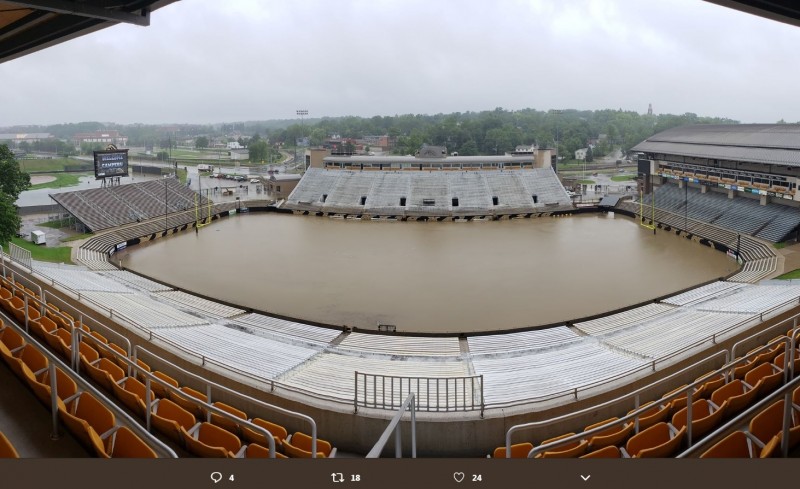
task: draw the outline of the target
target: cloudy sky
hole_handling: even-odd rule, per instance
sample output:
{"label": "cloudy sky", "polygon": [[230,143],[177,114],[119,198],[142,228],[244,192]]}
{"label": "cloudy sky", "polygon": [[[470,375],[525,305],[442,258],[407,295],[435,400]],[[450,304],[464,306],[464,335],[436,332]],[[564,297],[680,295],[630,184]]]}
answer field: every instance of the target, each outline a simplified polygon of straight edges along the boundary
{"label": "cloudy sky", "polygon": [[351,115],[363,116],[533,108],[623,109],[645,112],[651,102],[656,113],[694,113],[753,122],[800,121],[800,100],[796,89],[800,75],[797,53],[800,42],[800,29],[696,0],[228,0],[183,0],[152,13],[150,27],[118,25],[0,65],[0,126],[85,121],[203,123],[294,118],[296,109],[308,109],[311,117]]}

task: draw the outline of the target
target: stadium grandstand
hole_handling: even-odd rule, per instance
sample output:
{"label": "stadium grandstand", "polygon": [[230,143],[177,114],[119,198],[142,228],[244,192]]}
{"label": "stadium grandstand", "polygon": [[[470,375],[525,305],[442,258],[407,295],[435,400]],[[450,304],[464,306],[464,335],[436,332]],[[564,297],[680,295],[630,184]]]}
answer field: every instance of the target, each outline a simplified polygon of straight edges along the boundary
{"label": "stadium grandstand", "polygon": [[423,146],[416,156],[371,156],[333,155],[324,158],[320,167],[310,167],[282,207],[307,214],[356,216],[377,218],[386,217],[409,219],[520,216],[528,217],[546,215],[553,212],[571,210],[573,206],[570,198],[550,165],[549,150],[522,147],[504,156],[448,156],[445,147]]}
{"label": "stadium grandstand", "polygon": [[640,162],[639,174],[652,182],[655,190],[647,196],[644,203],[674,214],[774,242],[784,241],[795,232],[800,224],[800,195],[798,191],[798,177],[800,173],[800,125],[785,125],[737,124],[733,125],[699,125],[678,127],[661,132],[634,146],[631,150],[643,153],[644,157]]}
{"label": "stadium grandstand", "polygon": [[59,206],[61,210],[60,214],[74,220],[83,231],[96,232],[136,222],[148,220],[166,214],[192,209],[197,206],[207,207],[209,201],[173,178],[164,178],[163,183],[159,180],[52,194],[49,195]]}

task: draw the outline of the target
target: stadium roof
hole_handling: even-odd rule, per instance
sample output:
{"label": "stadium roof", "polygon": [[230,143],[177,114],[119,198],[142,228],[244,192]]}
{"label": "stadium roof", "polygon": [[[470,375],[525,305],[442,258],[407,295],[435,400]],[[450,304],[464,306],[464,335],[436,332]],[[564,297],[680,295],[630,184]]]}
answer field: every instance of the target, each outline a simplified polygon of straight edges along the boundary
{"label": "stadium roof", "polygon": [[86,34],[121,23],[129,23],[142,26],[150,25],[150,12],[174,2],[177,0],[121,0],[114,2],[106,0],[86,0],[82,1],[60,0],[43,0],[23,2],[0,0],[0,63],[8,61]]}
{"label": "stadium roof", "polygon": [[800,4],[795,0],[705,0],[708,2],[727,7],[751,14],[800,27]]}
{"label": "stadium roof", "polygon": [[660,132],[633,147],[632,150],[649,153],[659,153],[706,158],[792,166],[800,166],[800,124],[743,124],[741,125],[694,125],[677,127]]}

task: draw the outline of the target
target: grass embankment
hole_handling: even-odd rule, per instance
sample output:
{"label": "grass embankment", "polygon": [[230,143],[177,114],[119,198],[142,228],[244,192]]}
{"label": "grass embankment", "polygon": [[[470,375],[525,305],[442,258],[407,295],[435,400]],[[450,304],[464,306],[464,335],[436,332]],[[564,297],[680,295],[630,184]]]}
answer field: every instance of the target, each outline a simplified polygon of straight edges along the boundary
{"label": "grass embankment", "polygon": [[[29,241],[14,237],[11,241],[13,244],[30,251],[34,260],[58,263],[63,263],[72,264],[71,257],[71,248],[67,247],[49,247],[41,245],[36,245]],[[3,248],[6,253],[9,252],[7,244],[3,244]]]}
{"label": "grass embankment", "polygon": [[55,172],[64,171],[66,167],[85,167],[91,170],[92,166],[91,162],[70,158],[53,158],[51,159],[22,159],[18,160],[21,169],[26,172]]}
{"label": "grass embankment", "polygon": [[635,179],[635,176],[631,175],[618,175],[620,176],[615,176],[611,177],[611,180],[615,182],[631,181]]}
{"label": "grass embankment", "polygon": [[33,185],[27,190],[33,190],[45,188],[57,188],[75,186],[81,183],[79,179],[81,175],[69,173],[63,173],[59,174],[47,175],[55,177],[54,181]]}
{"label": "grass embankment", "polygon": [[800,269],[796,269],[796,270],[791,271],[780,276],[779,276],[775,278],[781,280],[800,279]]}

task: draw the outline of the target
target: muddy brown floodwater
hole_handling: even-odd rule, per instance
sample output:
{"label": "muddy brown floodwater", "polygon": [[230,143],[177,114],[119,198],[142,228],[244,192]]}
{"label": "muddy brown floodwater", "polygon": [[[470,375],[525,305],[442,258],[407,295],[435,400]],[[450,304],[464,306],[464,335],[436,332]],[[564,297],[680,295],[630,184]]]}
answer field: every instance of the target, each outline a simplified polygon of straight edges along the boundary
{"label": "muddy brown floodwater", "polygon": [[116,256],[129,269],[192,292],[258,310],[324,323],[375,329],[378,323],[396,325],[399,332],[428,332],[433,333],[491,331],[553,323],[610,311],[724,276],[736,269],[735,262],[719,251],[660,230],[656,235],[625,216],[598,215],[482,222],[381,222],[345,220],[269,213],[241,215],[219,220],[195,233],[189,232],[137,246]]}

